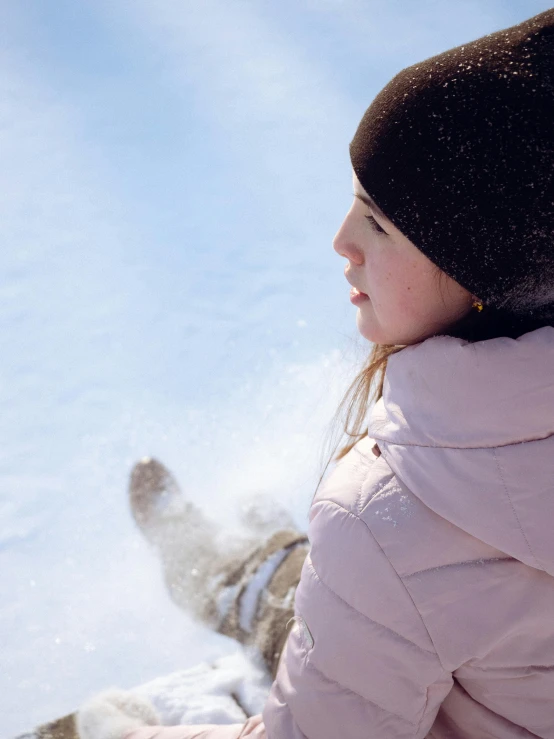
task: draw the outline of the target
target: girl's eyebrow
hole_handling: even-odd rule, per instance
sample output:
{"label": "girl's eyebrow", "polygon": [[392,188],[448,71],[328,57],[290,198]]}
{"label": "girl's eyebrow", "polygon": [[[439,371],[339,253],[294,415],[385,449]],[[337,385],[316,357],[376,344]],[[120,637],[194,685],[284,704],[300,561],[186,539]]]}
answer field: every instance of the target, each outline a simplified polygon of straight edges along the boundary
{"label": "girl's eyebrow", "polygon": [[357,198],[372,210],[382,219],[385,221],[389,220],[381,210],[370,197],[360,193],[354,191],[353,195]]}

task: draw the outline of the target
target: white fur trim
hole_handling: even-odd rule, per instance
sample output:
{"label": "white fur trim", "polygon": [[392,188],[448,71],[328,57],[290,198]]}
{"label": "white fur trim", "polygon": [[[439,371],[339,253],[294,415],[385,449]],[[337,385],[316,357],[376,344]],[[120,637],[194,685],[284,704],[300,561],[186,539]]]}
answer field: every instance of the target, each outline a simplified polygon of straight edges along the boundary
{"label": "white fur trim", "polygon": [[153,706],[148,699],[130,692],[116,689],[112,689],[99,694],[92,698],[79,710],[76,721],[78,734],[81,739],[122,739],[133,730],[142,726],[159,725],[161,722]]}

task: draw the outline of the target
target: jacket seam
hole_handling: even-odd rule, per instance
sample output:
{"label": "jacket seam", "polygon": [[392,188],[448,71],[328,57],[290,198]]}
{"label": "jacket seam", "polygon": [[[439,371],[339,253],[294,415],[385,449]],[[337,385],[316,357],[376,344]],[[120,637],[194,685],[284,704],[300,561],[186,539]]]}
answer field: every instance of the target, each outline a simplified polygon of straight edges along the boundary
{"label": "jacket seam", "polygon": [[404,717],[385,708],[374,701],[347,687],[338,681],[330,677],[318,667],[314,665],[312,659],[305,662],[305,667],[311,669],[316,672],[329,682],[337,686],[342,690],[356,696],[365,702],[375,706],[386,713],[399,719],[410,726],[416,726],[416,723],[410,721]]}
{"label": "jacket seam", "polygon": [[528,539],[525,533],[511,497],[510,495],[501,469],[499,459],[494,448],[492,452],[496,465],[501,482],[510,505],[515,519],[526,544],[528,551],[535,562],[538,569],[544,571],[542,565],[538,562],[537,558],[532,550]]}
{"label": "jacket seam", "polygon": [[403,579],[407,580],[415,576],[423,574],[430,571],[436,571],[445,569],[451,567],[455,567],[463,565],[467,565],[482,564],[494,562],[513,562],[516,560],[512,557],[508,556],[506,557],[500,557],[480,558],[472,560],[465,560],[427,568],[405,575]]}
{"label": "jacket seam", "polygon": [[[427,633],[432,644],[440,664],[445,673],[450,674],[452,673],[444,667],[439,653],[430,633],[426,623],[413,598],[402,577],[399,575],[394,566],[387,556],[371,530],[367,524],[366,525],[368,529],[386,558],[389,562],[393,570],[405,589]],[[399,476],[394,472],[392,467],[388,458],[388,450],[385,452],[382,448],[381,451],[382,455],[392,471],[397,478]]]}
{"label": "jacket seam", "polygon": [[[304,739],[308,739],[307,733],[303,730],[297,717],[293,711],[291,706],[287,701],[278,679],[276,678],[273,683],[272,689],[277,693],[276,697],[280,704],[289,714],[292,722],[298,729],[301,735]],[[267,723],[265,716],[269,701],[268,701],[262,711],[262,718],[267,732]]]}
{"label": "jacket seam", "polygon": [[362,495],[364,484],[367,478],[366,474],[361,481],[355,501],[355,507],[358,517],[361,513]]}
{"label": "jacket seam", "polygon": [[[493,667],[488,667],[474,664],[470,664],[472,660],[470,660],[463,665],[466,667],[470,666],[472,670],[483,673],[488,672],[494,672],[499,668]],[[525,665],[525,669],[530,670],[537,670],[554,671],[554,665],[547,665],[534,664],[530,665]],[[476,678],[466,675],[464,675],[463,678],[464,682],[470,682],[475,680]]]}
{"label": "jacket seam", "polygon": [[307,565],[312,568],[313,573],[319,582],[339,600],[347,607],[368,621],[380,627],[393,634],[405,642],[413,646],[423,652],[432,656],[436,656],[435,652],[424,648],[387,626],[376,621],[360,611],[349,603],[343,598],[332,588],[326,583],[322,579],[316,570],[310,555],[308,555]]}
{"label": "jacket seam", "polygon": [[502,448],[508,446],[514,446],[535,441],[542,441],[554,437],[554,433],[549,433],[544,436],[532,437],[514,442],[488,444],[481,444],[474,446],[460,446],[440,444],[419,444],[411,442],[399,441],[392,441],[384,437],[373,435],[369,438],[371,438],[392,446],[413,447],[439,449],[459,449],[468,450],[491,449]]}
{"label": "jacket seam", "polygon": [[[379,485],[370,498],[364,501],[363,494],[364,490],[364,486],[368,478],[367,473],[363,478],[360,483],[359,489],[355,501],[356,516],[360,517],[366,505],[377,495],[383,492],[384,489],[389,485],[391,480],[395,476],[391,469],[390,479]],[[371,469],[376,462],[378,458],[377,458],[371,462]]]}
{"label": "jacket seam", "polygon": [[[428,636],[441,667],[446,674],[451,674],[451,672],[445,668],[434,642],[429,631],[426,623],[413,598],[404,581],[386,554],[381,545],[366,522],[343,506],[335,501],[328,499],[318,500],[313,506],[325,501],[329,502],[345,511],[347,514],[351,515],[363,524],[389,564],[398,579],[401,583],[403,588],[410,600]],[[385,452],[381,450],[383,456],[390,468],[390,463]]]}
{"label": "jacket seam", "polygon": [[429,686],[426,688],[425,703],[422,714],[419,721],[417,725],[416,734],[419,734],[420,728],[427,711],[427,707],[429,702]]}

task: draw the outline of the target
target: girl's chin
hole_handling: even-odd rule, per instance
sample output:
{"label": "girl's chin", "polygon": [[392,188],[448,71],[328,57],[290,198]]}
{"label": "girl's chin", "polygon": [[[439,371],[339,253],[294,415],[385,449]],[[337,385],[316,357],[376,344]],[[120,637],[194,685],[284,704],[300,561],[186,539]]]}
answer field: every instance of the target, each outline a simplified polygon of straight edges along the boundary
{"label": "girl's chin", "polygon": [[406,342],[398,341],[399,337],[389,334],[379,325],[377,320],[373,311],[368,315],[365,310],[359,308],[356,317],[357,328],[361,336],[368,341],[374,344],[384,344],[388,345],[401,344]]}
{"label": "girl's chin", "polygon": [[369,316],[360,308],[357,309],[356,320],[357,328],[362,337],[373,343],[384,343],[382,334],[383,334],[378,325],[376,325],[375,316]]}

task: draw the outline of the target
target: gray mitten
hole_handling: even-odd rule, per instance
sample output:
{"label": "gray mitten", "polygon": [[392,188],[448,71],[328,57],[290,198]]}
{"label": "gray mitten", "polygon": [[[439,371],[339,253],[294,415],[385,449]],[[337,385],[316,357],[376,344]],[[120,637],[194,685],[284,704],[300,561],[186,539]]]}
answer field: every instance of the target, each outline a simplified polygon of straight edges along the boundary
{"label": "gray mitten", "polygon": [[78,712],[76,721],[78,734],[81,739],[122,739],[134,729],[144,726],[153,726],[160,725],[161,721],[154,707],[148,699],[131,692],[117,689],[111,689],[97,695],[88,701]]}

